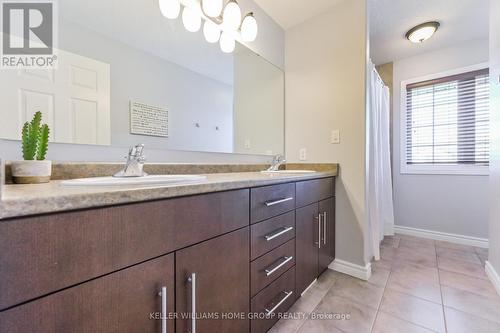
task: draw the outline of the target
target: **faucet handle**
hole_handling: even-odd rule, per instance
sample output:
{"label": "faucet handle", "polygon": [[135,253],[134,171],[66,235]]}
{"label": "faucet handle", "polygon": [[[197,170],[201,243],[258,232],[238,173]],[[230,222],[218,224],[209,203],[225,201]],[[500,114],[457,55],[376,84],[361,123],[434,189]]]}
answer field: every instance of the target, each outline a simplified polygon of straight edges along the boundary
{"label": "faucet handle", "polygon": [[284,156],[280,154],[276,154],[278,155],[275,155],[273,159],[273,163],[281,163],[285,162]]}

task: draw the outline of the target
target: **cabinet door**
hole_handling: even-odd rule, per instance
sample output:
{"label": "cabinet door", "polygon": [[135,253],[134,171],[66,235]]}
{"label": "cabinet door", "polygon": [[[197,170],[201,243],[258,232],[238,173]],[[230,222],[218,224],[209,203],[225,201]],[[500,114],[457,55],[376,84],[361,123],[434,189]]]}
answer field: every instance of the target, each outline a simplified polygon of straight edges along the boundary
{"label": "cabinet door", "polygon": [[313,204],[296,210],[296,284],[297,294],[299,295],[316,279],[318,272],[318,242],[319,240],[318,203]]}
{"label": "cabinet door", "polygon": [[[82,284],[16,307],[0,312],[0,332],[21,333],[29,332],[48,333],[88,333],[135,332],[158,333],[162,331],[162,319],[174,318],[174,255],[167,255]],[[159,294],[164,286],[166,290],[166,308],[162,302],[162,298]],[[173,332],[174,326],[174,320],[167,320],[167,332]],[[162,309],[169,313],[168,317],[162,315]]]}
{"label": "cabinet door", "polygon": [[[249,332],[249,321],[244,315],[244,319],[227,319],[226,315],[242,313],[247,314],[249,310],[250,285],[249,276],[249,227],[242,229],[176,252],[176,309],[179,317],[176,323],[176,331],[180,333],[211,332],[224,333]],[[193,321],[193,311],[196,315]]]}
{"label": "cabinet door", "polygon": [[326,200],[319,202],[319,209],[321,228],[321,246],[319,249],[319,260],[318,275],[328,268],[328,265],[334,260],[335,256],[335,202],[334,197]]}

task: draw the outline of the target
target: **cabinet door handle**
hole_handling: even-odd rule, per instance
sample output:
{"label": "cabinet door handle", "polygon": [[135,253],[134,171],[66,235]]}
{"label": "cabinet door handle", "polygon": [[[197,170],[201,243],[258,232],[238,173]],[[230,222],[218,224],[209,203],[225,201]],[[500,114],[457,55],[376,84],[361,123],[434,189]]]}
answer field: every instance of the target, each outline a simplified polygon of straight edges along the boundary
{"label": "cabinet door handle", "polygon": [[293,197],[289,197],[285,198],[272,201],[267,201],[263,203],[268,207],[270,207],[279,204],[284,203],[290,201],[294,199]]}
{"label": "cabinet door handle", "polygon": [[191,329],[190,333],[196,333],[196,273],[192,273],[188,280],[191,284]]}
{"label": "cabinet door handle", "polygon": [[283,257],[284,260],[274,267],[269,269],[265,269],[266,275],[266,276],[270,276],[271,275],[289,262],[293,259],[293,256],[285,257],[287,256]]}
{"label": "cabinet door handle", "polygon": [[266,240],[266,241],[270,241],[290,231],[294,229],[295,228],[291,226],[289,227],[285,227],[274,233],[265,236]]}
{"label": "cabinet door handle", "polygon": [[321,232],[322,226],[322,214],[318,214],[318,246],[319,250],[321,248],[322,236]]}
{"label": "cabinet door handle", "polygon": [[167,333],[167,288],[168,287],[164,286],[159,293],[159,296],[161,296],[161,332],[163,333]]}
{"label": "cabinet door handle", "polygon": [[286,296],[282,299],[271,309],[270,310],[266,308],[265,310],[266,312],[266,316],[268,317],[272,315],[293,293],[293,291],[288,291],[290,292],[283,291],[283,292],[285,295]]}
{"label": "cabinet door handle", "polygon": [[327,212],[324,212],[323,215],[323,221],[324,225],[323,236],[324,243],[322,244],[326,245],[327,243]]}

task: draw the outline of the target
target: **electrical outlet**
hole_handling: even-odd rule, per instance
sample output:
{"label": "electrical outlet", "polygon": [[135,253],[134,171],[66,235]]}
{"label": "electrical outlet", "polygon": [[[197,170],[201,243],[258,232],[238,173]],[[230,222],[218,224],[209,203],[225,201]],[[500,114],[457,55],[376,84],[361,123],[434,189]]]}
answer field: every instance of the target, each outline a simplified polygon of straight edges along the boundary
{"label": "electrical outlet", "polygon": [[244,145],[245,149],[251,149],[251,144],[250,140],[246,139],[248,140],[245,140]]}
{"label": "electrical outlet", "polygon": [[331,139],[330,143],[333,144],[339,144],[340,142],[340,131],[338,130],[332,130],[331,133]]}
{"label": "electrical outlet", "polygon": [[307,160],[307,152],[306,148],[301,148],[299,151],[299,160],[303,161]]}

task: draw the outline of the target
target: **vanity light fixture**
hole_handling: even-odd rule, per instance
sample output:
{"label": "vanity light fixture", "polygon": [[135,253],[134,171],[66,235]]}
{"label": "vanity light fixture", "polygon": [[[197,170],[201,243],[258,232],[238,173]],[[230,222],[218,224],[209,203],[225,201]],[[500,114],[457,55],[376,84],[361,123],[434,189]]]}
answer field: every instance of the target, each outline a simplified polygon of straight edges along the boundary
{"label": "vanity light fixture", "polygon": [[197,32],[201,28],[201,24],[203,20],[205,21],[203,25],[203,33],[207,42],[212,43],[219,42],[221,50],[225,53],[231,53],[235,50],[236,40],[240,40],[246,42],[254,42],[258,33],[258,25],[253,13],[251,12],[245,15],[242,21],[242,15],[241,10],[236,0],[228,0],[224,6],[224,0],[159,0],[159,5],[162,15],[170,19],[175,19],[179,16],[182,6],[182,21],[185,28],[191,32]]}
{"label": "vanity light fixture", "polygon": [[440,23],[436,21],[430,21],[432,22],[427,22],[416,26],[411,29],[406,33],[405,37],[413,43],[421,43],[426,40],[432,37],[439,27]]}

